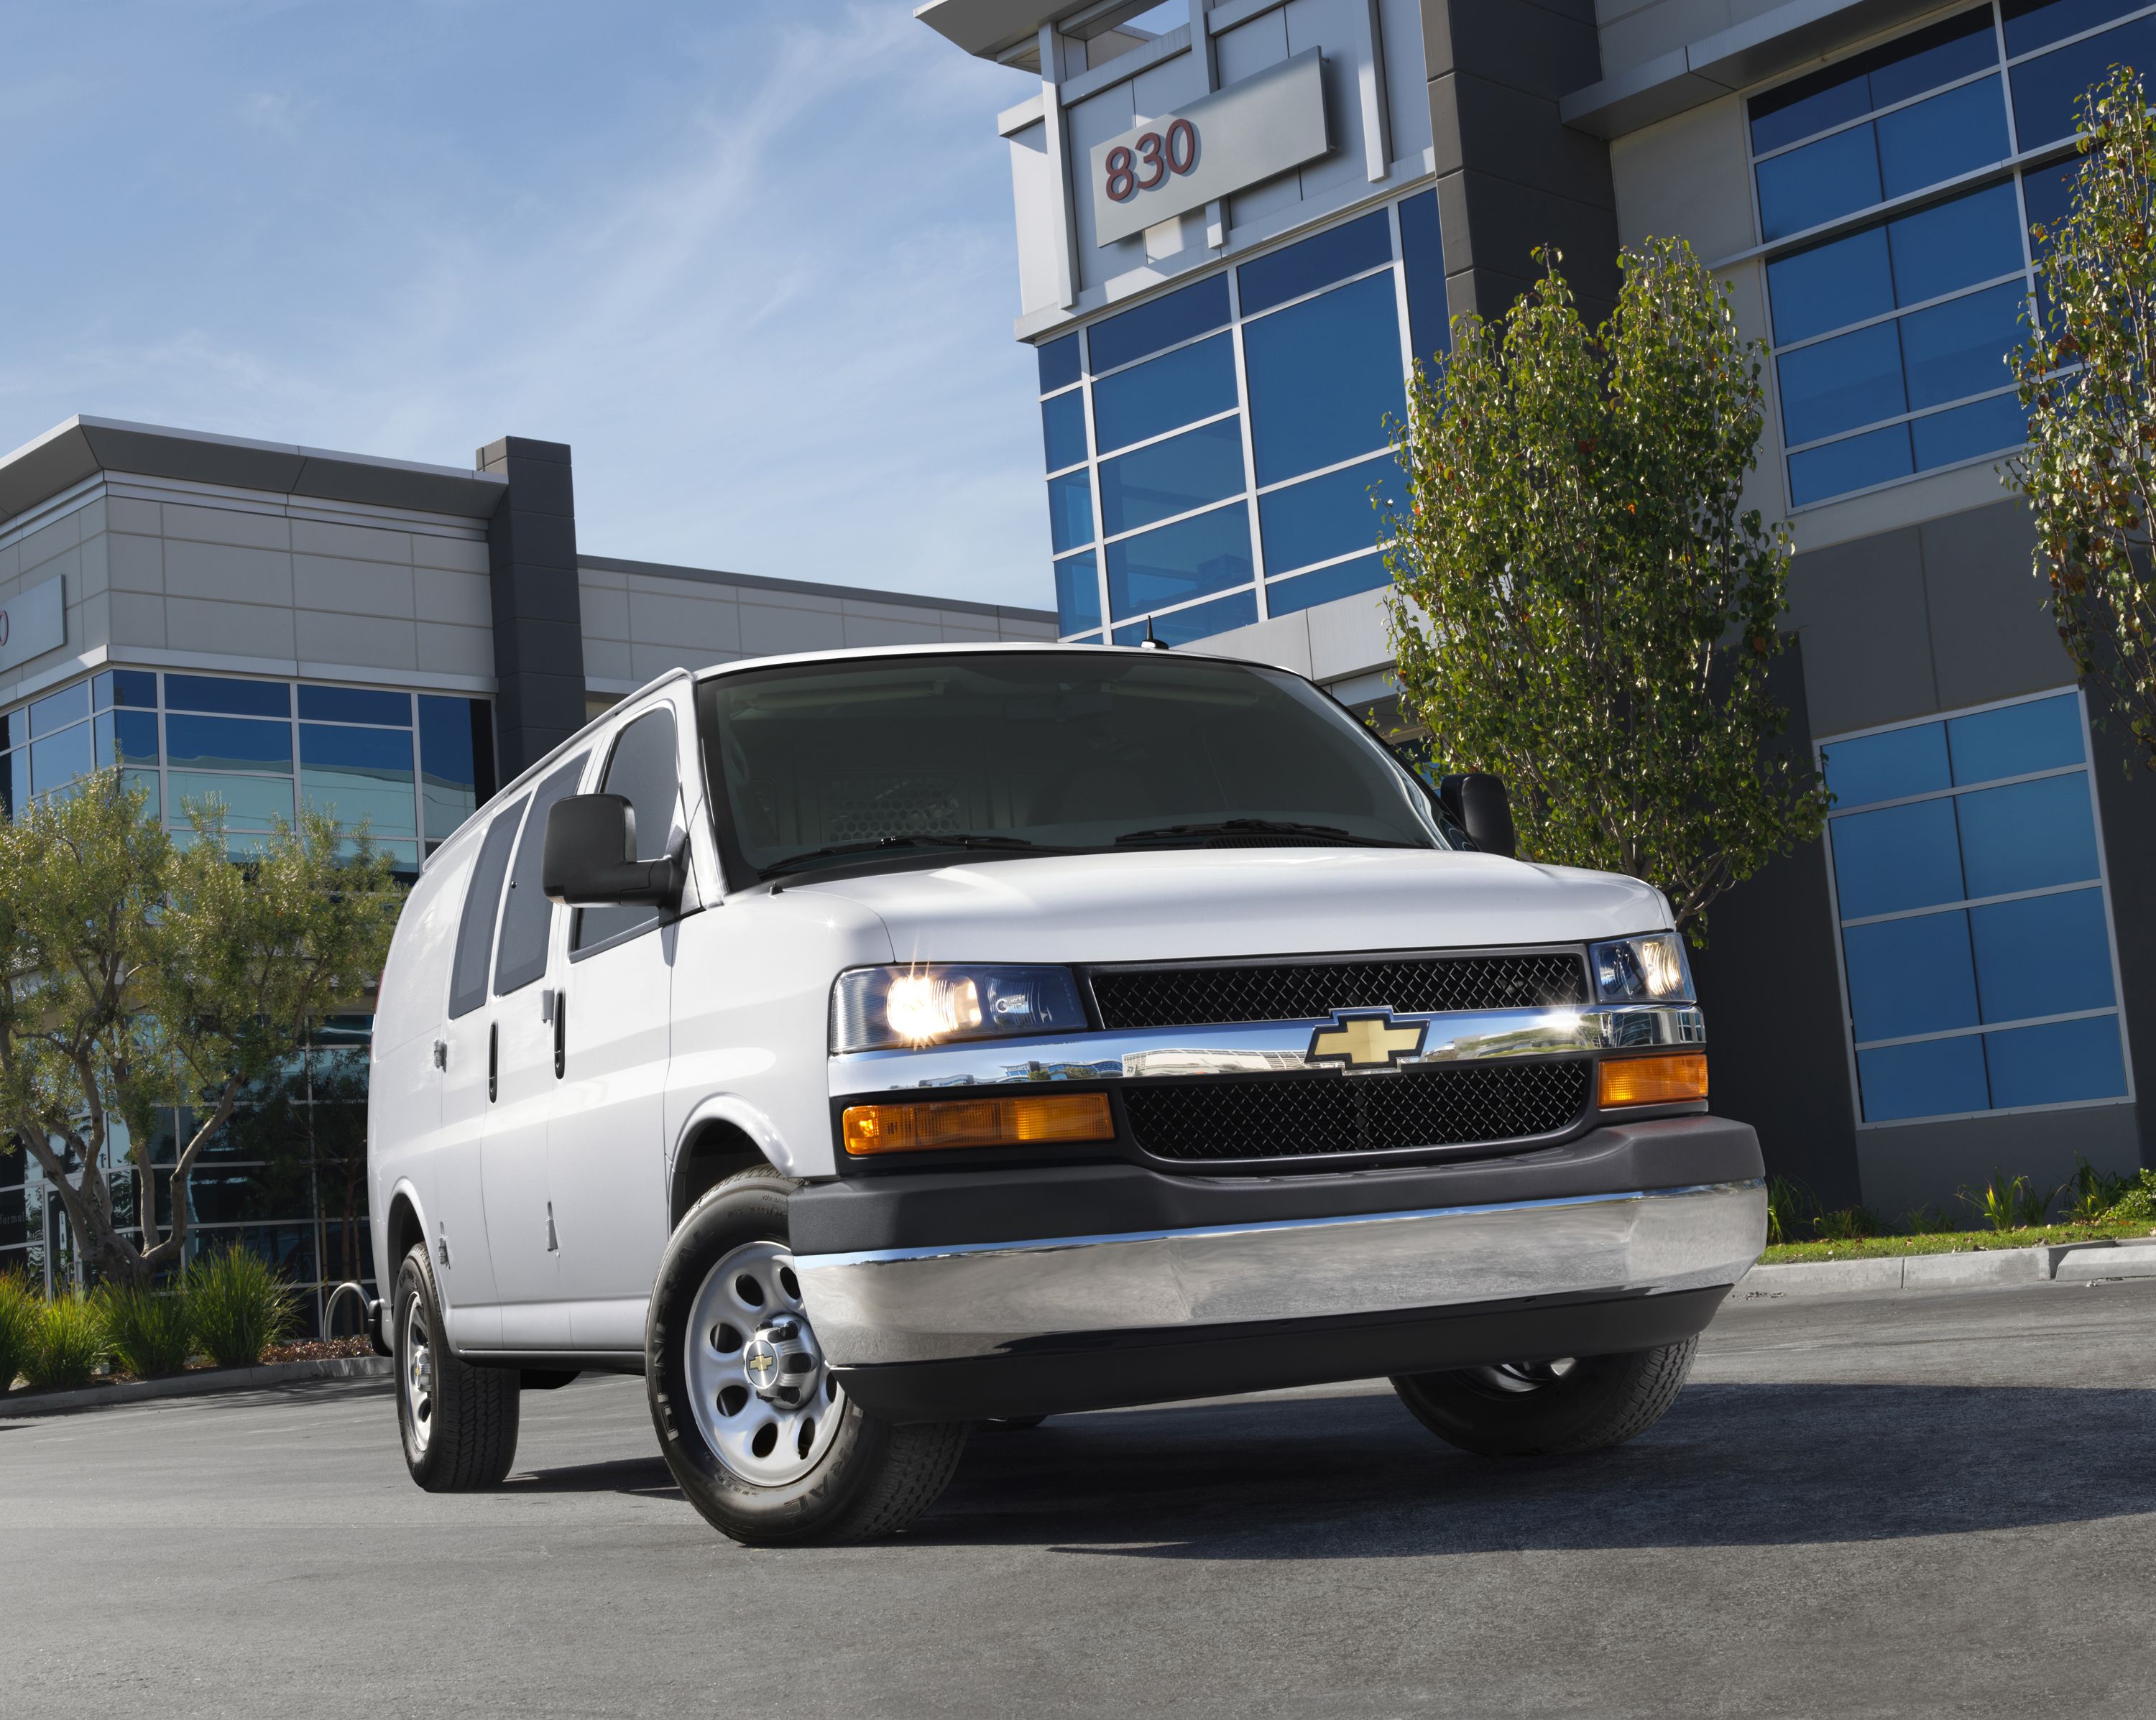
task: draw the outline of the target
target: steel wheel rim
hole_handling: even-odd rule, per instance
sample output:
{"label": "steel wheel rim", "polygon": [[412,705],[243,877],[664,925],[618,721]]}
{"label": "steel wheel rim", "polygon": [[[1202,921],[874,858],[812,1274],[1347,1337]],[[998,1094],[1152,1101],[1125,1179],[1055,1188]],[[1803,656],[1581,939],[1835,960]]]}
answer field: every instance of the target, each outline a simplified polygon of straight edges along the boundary
{"label": "steel wheel rim", "polygon": [[1523,1395],[1540,1390],[1565,1380],[1577,1364],[1577,1359],[1568,1357],[1548,1361],[1501,1363],[1480,1366],[1466,1370],[1478,1383],[1491,1390],[1507,1395]]}
{"label": "steel wheel rim", "polygon": [[429,1328],[421,1298],[414,1296],[408,1306],[404,1323],[401,1380],[408,1424],[415,1451],[423,1455],[429,1444],[434,1407],[434,1367]]}
{"label": "steel wheel rim", "polygon": [[721,1465],[739,1480],[763,1488],[788,1486],[814,1471],[830,1446],[844,1407],[844,1394],[824,1359],[802,1300],[790,1252],[783,1243],[762,1240],[732,1249],[709,1272],[693,1299],[683,1343],[689,1395],[696,1426]]}

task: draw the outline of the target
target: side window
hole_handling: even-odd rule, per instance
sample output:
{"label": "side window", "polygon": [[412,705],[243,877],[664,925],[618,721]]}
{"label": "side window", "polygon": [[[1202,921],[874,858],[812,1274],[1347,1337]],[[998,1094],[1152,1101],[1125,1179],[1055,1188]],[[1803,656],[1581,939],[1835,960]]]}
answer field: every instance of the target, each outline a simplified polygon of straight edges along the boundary
{"label": "side window", "polygon": [[526,802],[521,799],[496,816],[489,827],[470,879],[457,934],[449,1013],[453,1019],[468,1013],[485,1001],[488,964],[497,913],[511,849]]}
{"label": "side window", "polygon": [[[675,722],[671,707],[660,707],[637,719],[621,732],[598,791],[625,796],[633,808],[638,859],[654,859],[665,855],[672,829],[678,786]],[[572,940],[572,949],[585,949],[657,920],[655,908],[632,905],[578,909]]]}
{"label": "side window", "polygon": [[532,796],[531,810],[510,875],[508,898],[503,913],[495,972],[494,991],[497,996],[511,992],[542,976],[547,965],[547,941],[553,905],[542,888],[543,847],[548,814],[556,802],[575,791],[589,754],[579,754],[544,780]]}

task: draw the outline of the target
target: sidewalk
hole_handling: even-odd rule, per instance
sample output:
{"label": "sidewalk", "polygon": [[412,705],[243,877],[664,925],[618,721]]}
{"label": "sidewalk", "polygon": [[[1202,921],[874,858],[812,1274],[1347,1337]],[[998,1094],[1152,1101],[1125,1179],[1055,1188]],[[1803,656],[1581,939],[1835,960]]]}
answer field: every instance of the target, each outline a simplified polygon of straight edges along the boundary
{"label": "sidewalk", "polygon": [[2156,1277],[2156,1241],[2118,1243],[2108,1240],[2019,1249],[1970,1252],[1754,1267],[1732,1292],[1732,1299],[1968,1287],[2054,1281],[2089,1282],[2106,1279]]}

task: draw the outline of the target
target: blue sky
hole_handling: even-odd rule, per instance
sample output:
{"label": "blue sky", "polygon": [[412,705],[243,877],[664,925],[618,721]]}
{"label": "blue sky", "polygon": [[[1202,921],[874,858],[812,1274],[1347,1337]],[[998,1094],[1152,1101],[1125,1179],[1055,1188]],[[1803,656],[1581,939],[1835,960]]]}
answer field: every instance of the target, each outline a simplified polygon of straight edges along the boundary
{"label": "blue sky", "polygon": [[0,154],[12,164],[0,284],[0,451],[79,412],[461,465],[482,443],[513,433],[574,444],[581,545],[598,553],[1045,607],[1051,601],[1031,354],[1010,337],[1016,298],[1009,165],[993,115],[1028,93],[1024,75],[972,60],[911,19],[907,0],[717,0],[669,4],[521,0],[167,0],[11,8],[0,71]]}

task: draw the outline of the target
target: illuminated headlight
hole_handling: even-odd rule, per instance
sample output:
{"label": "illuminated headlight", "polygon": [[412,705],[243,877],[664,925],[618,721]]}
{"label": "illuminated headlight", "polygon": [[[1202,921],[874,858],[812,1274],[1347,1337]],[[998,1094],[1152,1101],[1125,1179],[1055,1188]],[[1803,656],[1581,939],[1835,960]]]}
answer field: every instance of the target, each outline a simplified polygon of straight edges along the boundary
{"label": "illuminated headlight", "polygon": [[833,998],[832,1044],[835,1052],[928,1046],[951,1042],[1082,1031],[1086,1024],[1075,980],[1067,970],[1059,968],[941,965],[860,969],[840,975]]}
{"label": "illuminated headlight", "polygon": [[1681,936],[1673,932],[1662,932],[1592,945],[1589,952],[1599,1001],[1607,1003],[1643,1003],[1695,1001],[1692,980]]}

